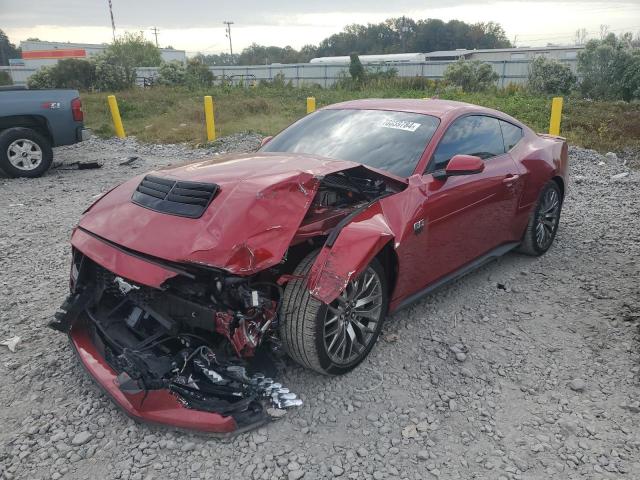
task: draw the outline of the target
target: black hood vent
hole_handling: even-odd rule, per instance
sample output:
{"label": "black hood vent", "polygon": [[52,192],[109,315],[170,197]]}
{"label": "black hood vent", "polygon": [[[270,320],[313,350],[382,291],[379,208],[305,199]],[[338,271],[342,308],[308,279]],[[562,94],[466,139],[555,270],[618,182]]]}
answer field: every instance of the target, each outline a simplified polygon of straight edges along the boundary
{"label": "black hood vent", "polygon": [[132,197],[132,201],[139,206],[163,213],[191,218],[197,218],[201,217],[215,196],[219,188],[217,184],[182,181],[178,181],[147,175],[138,186]]}

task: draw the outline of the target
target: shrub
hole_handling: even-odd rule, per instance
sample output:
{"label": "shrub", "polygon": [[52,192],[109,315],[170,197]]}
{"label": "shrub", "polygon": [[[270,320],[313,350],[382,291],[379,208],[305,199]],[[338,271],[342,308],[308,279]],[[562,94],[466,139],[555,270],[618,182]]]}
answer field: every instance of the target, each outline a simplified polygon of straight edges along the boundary
{"label": "shrub", "polygon": [[213,84],[215,77],[207,65],[195,59],[188,60],[188,63],[186,69],[186,77],[187,85],[191,88],[209,87]]}
{"label": "shrub", "polygon": [[0,85],[11,85],[13,84],[12,79],[9,73],[9,72],[2,70],[4,71],[0,71]]}
{"label": "shrub", "polygon": [[29,88],[36,89],[59,88],[66,88],[82,90],[90,90],[93,88],[95,79],[95,64],[89,61],[74,59],[65,59],[60,61],[55,65],[43,67],[34,74],[30,76],[27,82]]}
{"label": "shrub", "polygon": [[206,65],[197,60],[191,59],[185,67],[182,63],[175,61],[164,63],[160,66],[157,80],[157,84],[169,86],[186,86],[190,88],[195,88],[210,87],[215,79],[215,77]]}
{"label": "shrub", "polygon": [[170,62],[164,63],[160,66],[158,73],[157,83],[161,85],[174,86],[180,86],[185,84],[187,72],[183,64],[177,61]]}
{"label": "shrub", "polygon": [[69,88],[83,90],[90,90],[93,86],[95,78],[95,64],[86,60],[72,59],[64,59],[59,61],[56,65],[51,68],[50,74],[54,88]]}
{"label": "shrub", "polygon": [[610,33],[604,40],[592,40],[588,42],[584,50],[578,53],[578,71],[582,78],[580,88],[584,96],[594,99],[607,99],[611,100],[622,99],[629,101],[635,98],[640,98],[638,90],[637,58],[638,52],[630,44]]}
{"label": "shrub", "polygon": [[539,55],[531,63],[529,67],[528,86],[533,92],[548,94],[569,94],[576,84],[576,77],[568,66],[556,60],[548,59]]}
{"label": "shrub", "polygon": [[636,48],[628,64],[625,69],[623,76],[622,98],[626,101],[629,102],[634,99],[640,99],[640,50]]}
{"label": "shrub", "polygon": [[96,59],[95,68],[95,84],[96,88],[102,91],[114,91],[123,90],[131,87],[135,84],[136,76],[135,68],[131,68],[124,64],[115,56],[111,52],[107,52]]}
{"label": "shrub", "polygon": [[365,70],[356,53],[352,53],[350,56],[350,61],[349,72],[353,81],[357,83],[361,83],[364,79],[365,75]]}
{"label": "shrub", "polygon": [[41,68],[29,77],[27,81],[27,84],[30,89],[44,89],[55,88],[51,74],[52,66],[46,66]]}
{"label": "shrub", "polygon": [[493,86],[499,77],[490,65],[479,61],[469,61],[461,59],[456,62],[451,64],[446,68],[443,78],[447,83],[460,87],[464,92],[477,92],[487,90]]}

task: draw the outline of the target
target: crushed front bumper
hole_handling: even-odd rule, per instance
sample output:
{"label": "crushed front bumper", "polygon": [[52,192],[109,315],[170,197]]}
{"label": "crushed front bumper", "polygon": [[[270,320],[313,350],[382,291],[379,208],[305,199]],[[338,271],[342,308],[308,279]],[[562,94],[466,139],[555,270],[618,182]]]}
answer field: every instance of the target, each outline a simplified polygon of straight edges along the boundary
{"label": "crushed front bumper", "polygon": [[256,423],[239,426],[232,417],[188,408],[183,405],[177,397],[165,389],[129,394],[123,392],[118,386],[116,380],[117,374],[108,364],[98,351],[91,338],[85,318],[80,318],[71,328],[69,335],[73,347],[78,358],[85,369],[96,382],[127,415],[141,422],[171,426],[183,429],[194,430],[222,437],[231,436],[258,427],[267,422],[264,420]]}

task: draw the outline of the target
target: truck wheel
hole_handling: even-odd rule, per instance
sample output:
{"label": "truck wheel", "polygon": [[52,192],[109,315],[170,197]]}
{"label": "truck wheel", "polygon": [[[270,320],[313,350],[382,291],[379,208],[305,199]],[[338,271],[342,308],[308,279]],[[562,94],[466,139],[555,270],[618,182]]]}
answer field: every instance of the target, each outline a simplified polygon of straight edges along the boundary
{"label": "truck wheel", "polygon": [[290,281],[285,288],[280,329],[280,337],[284,347],[291,358],[301,365],[325,375],[339,375],[349,372],[365,359],[373,347],[380,333],[388,304],[387,280],[383,268],[378,260],[374,259],[359,276],[350,281],[346,288],[338,298],[329,304],[325,304],[310,296],[307,286],[307,277],[318,252],[313,252],[302,260],[294,272],[295,279]]}
{"label": "truck wheel", "polygon": [[11,128],[0,132],[0,168],[8,175],[12,177],[38,177],[45,173],[51,165],[53,158],[53,154],[50,142],[44,137],[32,129],[26,128]]}

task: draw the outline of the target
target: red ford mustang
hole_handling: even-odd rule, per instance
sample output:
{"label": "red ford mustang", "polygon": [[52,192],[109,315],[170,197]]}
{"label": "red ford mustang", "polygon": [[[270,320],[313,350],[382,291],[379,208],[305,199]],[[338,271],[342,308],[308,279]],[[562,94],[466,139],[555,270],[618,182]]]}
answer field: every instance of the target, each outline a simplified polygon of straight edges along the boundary
{"label": "red ford mustang", "polygon": [[554,241],[566,187],[567,146],[563,138],[539,135],[507,114],[473,105],[439,100],[363,100],[331,105],[301,119],[272,139],[266,139],[258,153],[208,160],[138,176],[110,191],[86,210],[72,236],[71,294],[50,326],[68,334],[83,365],[119,406],[136,419],[223,434],[240,431],[268,421],[271,411],[301,404],[297,396],[270,377],[272,352],[282,350],[301,365],[324,374],[344,374],[359,364],[374,346],[385,316],[449,281],[514,248],[535,256],[544,253]]}

